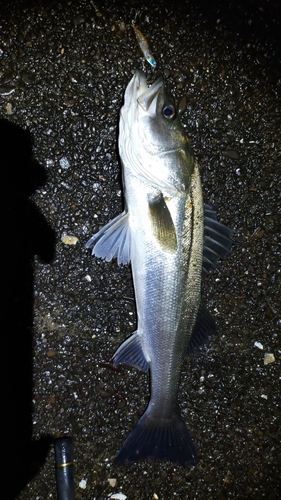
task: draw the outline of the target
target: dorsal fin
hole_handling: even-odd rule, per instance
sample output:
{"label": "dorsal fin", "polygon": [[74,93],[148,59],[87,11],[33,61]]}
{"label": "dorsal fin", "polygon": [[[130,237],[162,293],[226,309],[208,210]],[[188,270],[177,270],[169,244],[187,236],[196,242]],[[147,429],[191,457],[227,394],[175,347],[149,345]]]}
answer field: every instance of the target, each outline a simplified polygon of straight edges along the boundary
{"label": "dorsal fin", "polygon": [[203,346],[209,339],[209,337],[217,332],[217,327],[215,322],[211,315],[207,310],[203,304],[201,303],[198,310],[196,322],[193,331],[186,348],[184,352],[184,358],[190,355],[194,350],[199,348]]}
{"label": "dorsal fin", "polygon": [[204,237],[203,260],[203,266],[202,273],[203,277],[216,267],[218,260],[226,257],[231,251],[232,241],[230,238],[234,231],[226,226],[217,221],[217,216],[215,210],[209,205],[204,204]]}

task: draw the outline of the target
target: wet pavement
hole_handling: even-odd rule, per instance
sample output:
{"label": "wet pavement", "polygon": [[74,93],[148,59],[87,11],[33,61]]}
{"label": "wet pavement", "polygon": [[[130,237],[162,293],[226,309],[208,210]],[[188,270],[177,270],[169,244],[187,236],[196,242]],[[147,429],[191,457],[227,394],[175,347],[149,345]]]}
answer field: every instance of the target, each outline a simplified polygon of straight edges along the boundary
{"label": "wet pavement", "polygon": [[[123,2],[72,0],[65,2],[1,2],[0,26],[0,106],[3,232],[2,236],[4,284],[1,373],[3,456],[6,462],[1,472],[1,498],[31,500],[56,498],[53,439],[64,435],[73,436],[76,499],[104,499],[121,492],[129,499],[280,499],[281,484],[280,423],[281,308],[280,303],[280,222],[281,122],[280,15],[278,2],[249,2],[223,7],[219,3],[183,2],[172,8],[169,2]],[[183,366],[179,397],[183,415],[199,452],[198,466],[187,468],[164,462],[148,461],[126,467],[114,467],[113,460],[126,436],[145,408],[149,395],[148,376],[129,368],[112,369],[110,360],[117,347],[135,329],[136,319],[130,268],[92,258],[84,246],[89,236],[122,210],[121,178],[117,150],[117,126],[124,90],[136,68],[143,68],[152,80],[153,72],[138,51],[131,23],[133,19],[149,40],[160,72],[184,111],[182,118],[200,166],[205,201],[217,207],[219,220],[235,229],[233,253],[204,281],[204,300],[219,326],[219,334]]]}

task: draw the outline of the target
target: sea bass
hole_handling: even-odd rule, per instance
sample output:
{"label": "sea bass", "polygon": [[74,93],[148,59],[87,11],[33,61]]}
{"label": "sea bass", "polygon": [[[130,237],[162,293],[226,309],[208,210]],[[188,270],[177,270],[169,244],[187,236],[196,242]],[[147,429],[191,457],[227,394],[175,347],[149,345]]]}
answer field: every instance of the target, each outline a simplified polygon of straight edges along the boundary
{"label": "sea bass", "polygon": [[151,397],[146,410],[124,443],[115,460],[119,464],[152,457],[164,459],[184,465],[197,463],[196,450],[180,413],[178,402],[178,390],[182,361],[196,347],[201,346],[216,329],[215,322],[201,303],[201,276],[214,268],[219,258],[226,256],[230,252],[232,231],[217,221],[215,211],[207,204],[204,208],[198,167],[193,155],[189,141],[179,120],[174,102],[160,77],[149,88],[144,73],[138,70],[128,84],[120,115],[119,136],[119,151],[122,164],[125,206],[123,212],[105,226],[87,242],[87,247],[92,249],[93,254],[108,261],[116,257],[119,265],[131,262],[137,312],[137,330],[119,347],[114,356],[114,365],[125,364],[150,372]]}

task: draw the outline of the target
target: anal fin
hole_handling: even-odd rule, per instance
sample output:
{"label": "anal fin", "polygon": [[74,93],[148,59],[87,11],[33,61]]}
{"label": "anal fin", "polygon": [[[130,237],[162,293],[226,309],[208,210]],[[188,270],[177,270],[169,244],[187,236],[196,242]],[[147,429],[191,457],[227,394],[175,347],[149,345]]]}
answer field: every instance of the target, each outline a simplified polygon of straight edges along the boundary
{"label": "anal fin", "polygon": [[145,357],[144,353],[142,348],[140,336],[136,330],[128,339],[124,341],[114,354],[113,358],[113,362],[114,366],[121,364],[129,365],[134,367],[146,373],[149,369],[149,363]]}

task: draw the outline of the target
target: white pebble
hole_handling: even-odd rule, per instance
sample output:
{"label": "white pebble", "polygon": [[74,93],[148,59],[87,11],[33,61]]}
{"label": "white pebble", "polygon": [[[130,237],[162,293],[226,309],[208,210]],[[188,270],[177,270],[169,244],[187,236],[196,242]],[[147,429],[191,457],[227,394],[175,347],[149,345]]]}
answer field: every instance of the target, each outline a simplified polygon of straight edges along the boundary
{"label": "white pebble", "polygon": [[70,164],[67,158],[66,157],[62,157],[59,161],[60,167],[63,169],[68,169],[70,166]]}
{"label": "white pebble", "polygon": [[87,479],[82,479],[79,483],[79,487],[82,489],[86,489],[87,481]]}
{"label": "white pebble", "polygon": [[263,349],[263,345],[259,342],[256,341],[254,344],[254,346],[262,350]]}

